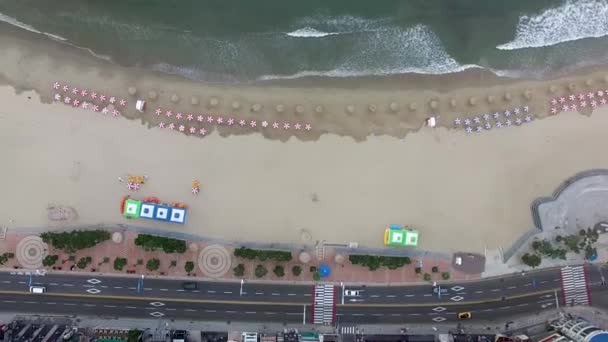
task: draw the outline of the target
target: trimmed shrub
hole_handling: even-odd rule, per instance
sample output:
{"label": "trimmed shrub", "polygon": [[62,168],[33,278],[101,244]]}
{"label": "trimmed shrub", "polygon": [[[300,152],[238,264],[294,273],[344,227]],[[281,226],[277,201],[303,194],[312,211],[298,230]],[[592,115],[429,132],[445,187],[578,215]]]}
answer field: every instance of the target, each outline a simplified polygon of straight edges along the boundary
{"label": "trimmed shrub", "polygon": [[234,255],[237,257],[246,259],[251,260],[257,259],[261,261],[272,260],[279,262],[287,262],[293,259],[292,253],[287,251],[260,250],[253,249],[244,247],[241,247],[234,250]]}
{"label": "trimmed shrub", "polygon": [[190,261],[187,261],[185,264],[184,268],[187,273],[191,273],[194,269],[194,262]]}
{"label": "trimmed shrub", "polygon": [[47,255],[43,260],[42,262],[43,266],[53,266],[57,261],[59,256],[57,255]]}
{"label": "trimmed shrub", "polygon": [[187,249],[185,240],[176,239],[157,236],[146,234],[139,234],[135,241],[135,245],[139,246],[147,250],[153,250],[162,249],[166,253],[184,253]]}
{"label": "trimmed shrub", "polygon": [[285,275],[284,268],[283,266],[279,265],[278,265],[274,267],[273,272],[277,277],[283,277]]}
{"label": "trimmed shrub", "polygon": [[245,268],[244,264],[238,264],[233,270],[234,276],[238,277],[242,277],[243,276],[245,272]]}
{"label": "trimmed shrub", "polygon": [[255,269],[255,275],[257,278],[261,278],[265,276],[268,272],[268,270],[262,265],[257,265]]}
{"label": "trimmed shrub", "polygon": [[127,259],[125,258],[120,257],[116,257],[113,264],[114,269],[118,271],[122,271],[123,269],[127,264]]}
{"label": "trimmed shrub", "polygon": [[299,276],[302,272],[302,268],[298,265],[296,265],[292,267],[292,274],[295,276]]}
{"label": "trimmed shrub", "polygon": [[46,232],[41,234],[40,236],[44,242],[49,244],[58,249],[63,250],[69,253],[72,253],[78,250],[93,247],[100,243],[110,239],[111,235],[108,231],[100,230],[94,230],[90,231],[75,231],[55,233],[56,232]]}
{"label": "trimmed shrub", "polygon": [[147,261],[146,268],[150,271],[155,271],[159,269],[160,265],[160,260],[155,258],[153,258]]}
{"label": "trimmed shrub", "polygon": [[85,269],[92,261],[92,258],[89,256],[85,257],[83,257],[79,259],[76,266],[81,269]]}

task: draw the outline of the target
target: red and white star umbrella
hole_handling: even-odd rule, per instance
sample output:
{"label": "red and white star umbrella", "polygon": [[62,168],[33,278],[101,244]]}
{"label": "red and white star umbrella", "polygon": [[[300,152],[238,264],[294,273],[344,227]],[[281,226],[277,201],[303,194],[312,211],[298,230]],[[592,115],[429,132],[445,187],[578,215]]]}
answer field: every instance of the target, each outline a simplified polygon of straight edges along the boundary
{"label": "red and white star umbrella", "polygon": [[161,114],[162,112],[163,111],[159,108],[157,109],[156,109],[155,113],[157,116]]}
{"label": "red and white star umbrella", "polygon": [[99,110],[99,106],[97,105],[93,105],[93,108],[92,108],[94,112],[98,112]]}
{"label": "red and white star umbrella", "polygon": [[585,108],[587,106],[587,102],[585,101],[581,101],[580,103],[580,107],[583,108]]}
{"label": "red and white star umbrella", "polygon": [[109,111],[107,107],[105,107],[101,110],[102,114],[107,114]]}
{"label": "red and white star umbrella", "polygon": [[215,120],[213,116],[208,116],[207,118],[207,122],[209,123],[213,123]]}
{"label": "red and white star umbrella", "polygon": [[257,123],[255,120],[252,120],[250,123],[250,126],[253,127],[251,128],[256,127]]}
{"label": "red and white star umbrella", "polygon": [[246,121],[242,119],[240,121],[239,119],[239,124],[240,126],[244,126],[246,123]]}
{"label": "red and white star umbrella", "polygon": [[310,129],[311,131],[311,125],[310,124],[306,124],[305,127],[305,129],[309,131]]}
{"label": "red and white star umbrella", "polygon": [[70,104],[71,102],[71,98],[67,96],[64,98],[64,103],[66,104]]}
{"label": "red and white star umbrella", "polygon": [[79,91],[79,90],[78,88],[74,88],[73,87],[72,92],[74,95],[78,95]]}
{"label": "red and white star umbrella", "polygon": [[194,127],[190,127],[189,129],[190,133],[195,133],[196,132],[196,128]]}
{"label": "red and white star umbrella", "polygon": [[595,101],[591,101],[590,106],[591,104],[591,107],[595,108],[597,106],[597,102],[594,100]]}
{"label": "red and white star umbrella", "polygon": [[183,132],[185,130],[185,126],[184,125],[180,125],[178,128],[180,132]]}
{"label": "red and white star umbrella", "polygon": [[579,100],[584,100],[585,99],[585,95],[583,94],[579,94],[578,97]]}
{"label": "red and white star umbrella", "polygon": [[260,124],[262,124],[262,127],[266,128],[267,127],[269,123],[266,121],[264,121]]}
{"label": "red and white star umbrella", "polygon": [[63,86],[62,89],[65,93],[66,92],[69,90],[69,86],[67,84]]}
{"label": "red and white star umbrella", "polygon": [[80,93],[82,97],[83,97],[87,96],[88,92],[86,89],[82,89]]}
{"label": "red and white star umbrella", "polygon": [[194,117],[192,114],[188,114],[187,116],[187,120],[190,121],[191,121],[195,118]]}
{"label": "red and white star umbrella", "polygon": [[121,99],[119,102],[120,105],[122,106],[126,106],[127,102],[125,99]]}
{"label": "red and white star umbrella", "polygon": [[587,94],[588,99],[589,98],[590,99],[594,98],[595,94],[596,93],[590,92]]}
{"label": "red and white star umbrella", "polygon": [[562,106],[562,111],[566,112],[569,111],[570,107],[569,109],[569,106],[565,105]]}
{"label": "red and white star umbrella", "polygon": [[296,130],[300,130],[301,128],[301,127],[300,123],[296,123],[294,126],[294,127]]}
{"label": "red and white star umbrella", "polygon": [[58,90],[60,87],[60,83],[56,82],[54,82],[53,87],[53,89]]}
{"label": "red and white star umbrella", "polygon": [[222,117],[217,117],[216,121],[217,123],[218,124],[222,124],[224,120]]}
{"label": "red and white star umbrella", "polygon": [[564,103],[566,101],[565,97],[560,97],[559,99],[559,103]]}
{"label": "red and white star umbrella", "polygon": [[163,128],[165,127],[165,123],[164,122],[160,122],[158,125],[158,127],[162,129]]}
{"label": "red and white star umbrella", "polygon": [[134,188],[134,183],[130,182],[129,181],[126,185],[127,189],[129,190],[133,190]]}
{"label": "red and white star umbrella", "polygon": [[284,129],[286,130],[290,128],[290,124],[288,123],[284,123],[283,126]]}
{"label": "red and white star umbrella", "polygon": [[80,103],[81,102],[77,99],[74,99],[72,103],[74,107],[78,107]]}
{"label": "red and white star umbrella", "polygon": [[99,98],[100,101],[103,102],[106,100],[106,96],[104,95],[100,95]]}
{"label": "red and white star umbrella", "polygon": [[577,110],[577,106],[576,104],[572,104],[570,107],[570,108],[572,111],[576,111]]}
{"label": "red and white star umbrella", "polygon": [[600,104],[602,105],[605,105],[607,101],[605,98],[603,98],[600,100]]}
{"label": "red and white star umbrella", "polygon": [[54,96],[54,100],[57,101],[61,101],[61,95],[59,94],[55,94]]}
{"label": "red and white star umbrella", "polygon": [[174,130],[175,126],[175,124],[171,123],[170,123],[168,127],[170,130]]}
{"label": "red and white star umbrella", "polygon": [[276,122],[275,121],[272,125],[272,126],[274,129],[278,129],[279,128],[279,124]]}
{"label": "red and white star umbrella", "polygon": [[600,90],[601,91],[597,91],[597,96],[602,97],[604,96],[604,92]]}
{"label": "red and white star umbrella", "polygon": [[192,191],[192,194],[196,194],[195,195],[199,193],[199,188],[195,187],[193,187],[191,191]]}
{"label": "red and white star umbrella", "polygon": [[112,110],[112,116],[114,117],[118,117],[120,114],[121,113],[117,110],[116,109]]}
{"label": "red and white star umbrella", "polygon": [[558,99],[553,98],[552,100],[551,98],[551,103],[552,105],[556,105],[558,101],[556,100]]}
{"label": "red and white star umbrella", "polygon": [[199,134],[204,135],[206,134],[207,130],[204,128],[200,128],[199,130]]}
{"label": "red and white star umbrella", "polygon": [[171,110],[167,110],[165,113],[165,114],[167,117],[171,117],[173,114]]}
{"label": "red and white star umbrella", "polygon": [[82,109],[88,109],[89,104],[85,101],[85,102],[82,103],[81,106]]}
{"label": "red and white star umbrella", "polygon": [[203,122],[204,121],[204,117],[202,115],[198,115],[197,117],[197,121],[199,122]]}
{"label": "red and white star umbrella", "polygon": [[551,112],[552,114],[556,114],[557,113],[557,109],[555,108],[551,108]]}
{"label": "red and white star umbrella", "polygon": [[568,97],[570,101],[574,101],[576,98],[577,97],[573,94],[569,95]]}
{"label": "red and white star umbrella", "polygon": [[133,182],[133,190],[137,191],[138,190],[140,189],[140,183],[135,182],[134,184]]}
{"label": "red and white star umbrella", "polygon": [[90,96],[92,97],[90,98],[97,99],[97,97],[98,97],[96,92],[92,92]]}
{"label": "red and white star umbrella", "polygon": [[177,115],[175,116],[177,120],[180,120],[182,117],[182,113],[179,112],[175,114]]}
{"label": "red and white star umbrella", "polygon": [[234,124],[235,120],[233,118],[229,118],[227,121],[228,126],[232,126]]}
{"label": "red and white star umbrella", "polygon": [[109,102],[112,104],[114,104],[116,102],[116,98],[113,96],[109,98]]}

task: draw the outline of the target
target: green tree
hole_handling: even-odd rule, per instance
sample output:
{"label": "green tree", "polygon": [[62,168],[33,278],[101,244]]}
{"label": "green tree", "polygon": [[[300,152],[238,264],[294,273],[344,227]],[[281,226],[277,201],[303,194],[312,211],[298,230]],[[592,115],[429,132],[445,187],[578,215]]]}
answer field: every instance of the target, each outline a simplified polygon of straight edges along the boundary
{"label": "green tree", "polygon": [[531,254],[527,253],[522,256],[522,262],[526,265],[534,268],[540,265],[541,261],[542,261],[541,257],[535,254]]}
{"label": "green tree", "polygon": [[438,273],[439,271],[438,266],[433,266],[432,269],[432,273]]}
{"label": "green tree", "polygon": [[427,273],[425,273],[423,277],[424,280],[426,281],[430,281],[431,279],[431,274]]}
{"label": "green tree", "polygon": [[562,242],[563,238],[561,235],[557,235],[555,238],[555,241],[559,243]]}
{"label": "green tree", "polygon": [[318,281],[317,282],[321,280],[321,277],[319,271],[314,271],[316,272],[313,272],[312,276],[314,281]]}
{"label": "green tree", "polygon": [[50,267],[48,266],[53,266],[57,261],[59,257],[58,255],[47,255],[43,260],[42,262],[43,266]]}
{"label": "green tree", "polygon": [[255,269],[255,275],[257,278],[261,278],[265,276],[268,272],[268,270],[262,265],[257,265]]}
{"label": "green tree", "polygon": [[79,259],[76,266],[81,269],[87,268],[86,267],[92,262],[92,258],[89,256],[85,257],[83,257]]}
{"label": "green tree", "polygon": [[445,280],[449,280],[450,276],[450,273],[448,272],[442,272],[442,279]]}
{"label": "green tree", "polygon": [[532,242],[532,246],[533,250],[537,251],[539,250],[541,246],[541,242],[537,240],[536,240]]}
{"label": "green tree", "polygon": [[141,330],[137,330],[133,329],[128,331],[128,338],[127,342],[138,342],[141,340],[142,334],[143,333]]}
{"label": "green tree", "polygon": [[184,253],[187,249],[185,240],[176,239],[145,234],[139,234],[135,240],[135,245],[139,246],[147,250],[153,250],[162,249],[166,253]]}
{"label": "green tree", "polygon": [[194,269],[194,262],[190,261],[187,261],[185,264],[184,268],[187,273],[191,273]]}
{"label": "green tree", "polygon": [[277,277],[283,277],[285,275],[284,268],[283,266],[279,265],[278,265],[274,267],[273,272]]}
{"label": "green tree", "polygon": [[116,257],[113,264],[114,269],[118,271],[122,271],[123,269],[127,264],[127,259],[125,258],[120,257]]}
{"label": "green tree", "polygon": [[421,267],[416,267],[415,269],[415,273],[418,274],[420,274],[422,272]]}
{"label": "green tree", "polygon": [[300,276],[301,272],[302,274],[302,270],[301,266],[297,265],[296,265],[292,267],[292,274],[295,276]]}
{"label": "green tree", "polygon": [[587,245],[585,249],[585,258],[586,260],[590,260],[595,256],[597,255],[597,251],[596,248],[595,248],[590,245]]}
{"label": "green tree", "polygon": [[69,253],[72,253],[78,250],[92,247],[102,242],[109,240],[111,235],[108,231],[100,230],[88,230],[86,231],[81,231],[59,232],[60,233],[52,232],[46,232],[41,234],[40,236],[44,242],[49,244],[58,249],[63,250]]}
{"label": "green tree", "polygon": [[244,264],[238,264],[233,270],[233,272],[235,277],[241,277],[243,276],[245,272],[245,268]]}
{"label": "green tree", "polygon": [[159,269],[160,265],[160,260],[156,258],[153,258],[147,261],[146,268],[150,271],[155,271]]}

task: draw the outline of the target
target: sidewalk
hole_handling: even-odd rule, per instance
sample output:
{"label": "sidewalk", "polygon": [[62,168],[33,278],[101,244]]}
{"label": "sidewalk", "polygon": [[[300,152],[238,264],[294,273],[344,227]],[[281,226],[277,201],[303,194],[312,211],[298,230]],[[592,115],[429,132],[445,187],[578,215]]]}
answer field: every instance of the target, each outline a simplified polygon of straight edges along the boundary
{"label": "sidewalk", "polygon": [[[291,249],[293,260],[286,262],[250,260],[234,257],[235,245],[217,243],[200,239],[187,239],[187,251],[181,254],[177,253],[168,254],[161,251],[146,251],[133,243],[139,231],[126,228],[112,230],[106,229],[112,233],[112,238],[92,248],[81,250],[71,254],[55,249],[42,241],[35,232],[23,232],[19,230],[8,230],[5,238],[0,241],[0,251],[12,252],[16,256],[0,267],[15,269],[43,269],[42,260],[48,255],[58,255],[58,260],[54,266],[46,269],[61,272],[88,272],[108,274],[132,274],[137,276],[144,274],[149,277],[179,277],[206,280],[239,281],[243,278],[249,281],[269,281],[285,283],[313,283],[313,271],[323,263],[331,268],[331,274],[321,281],[338,283],[342,282],[375,285],[388,285],[426,283],[422,276],[426,273],[431,274],[431,281],[443,281],[441,272],[449,272],[451,280],[478,280],[482,274],[467,274],[452,269],[451,256],[445,256],[435,253],[415,253],[410,264],[395,270],[390,270],[382,267],[374,271],[370,271],[365,267],[351,264],[342,248],[323,246]],[[122,271],[115,271],[114,266],[115,257],[127,258],[127,263]],[[155,271],[149,271],[146,267],[146,263],[153,258],[160,260],[160,267]],[[80,258],[91,257],[91,262],[83,270],[75,266]],[[268,273],[259,279],[255,275],[255,268],[259,265],[265,267]],[[245,271],[243,276],[235,276],[233,270],[238,264],[243,264]],[[284,270],[284,276],[280,277],[274,274],[273,269],[280,264]],[[184,269],[187,262],[194,262],[194,269],[189,273]],[[291,270],[295,266],[301,267],[301,274],[297,275]],[[420,266],[422,270],[418,275],[414,270]],[[438,272],[432,272],[433,267],[437,267]]]}

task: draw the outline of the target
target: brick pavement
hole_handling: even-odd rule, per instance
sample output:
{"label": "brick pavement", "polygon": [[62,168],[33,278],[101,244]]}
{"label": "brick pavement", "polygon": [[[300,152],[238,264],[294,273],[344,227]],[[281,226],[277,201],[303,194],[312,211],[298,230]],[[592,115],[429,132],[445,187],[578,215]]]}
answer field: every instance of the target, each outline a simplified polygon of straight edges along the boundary
{"label": "brick pavement", "polygon": [[[245,274],[242,278],[254,281],[311,282],[313,277],[310,267],[317,267],[321,264],[328,264],[332,270],[331,275],[322,281],[373,284],[395,284],[423,282],[423,273],[432,274],[432,281],[441,281],[441,272],[450,272],[450,280],[480,279],[480,274],[465,274],[452,269],[450,259],[434,257],[423,257],[423,268],[420,274],[415,274],[415,269],[419,264],[419,259],[413,257],[411,264],[395,270],[381,268],[371,272],[365,267],[350,264],[346,255],[340,264],[335,261],[335,250],[326,247],[324,260],[318,260],[313,247],[306,251],[312,256],[310,263],[302,263],[298,261],[298,254],[302,249],[292,251],[293,260],[289,262],[282,262],[250,260],[236,258],[233,254],[234,247],[224,246],[230,254],[230,268],[225,275],[216,279],[237,280],[242,277],[234,277],[232,269],[242,263],[245,267]],[[48,246],[47,254],[60,256],[55,266],[57,270],[68,271],[80,258],[90,256],[93,262],[82,271],[108,273],[124,273],[129,272],[154,276],[187,277],[184,266],[187,261],[193,261],[196,267],[190,276],[208,279],[199,268],[199,255],[206,246],[214,243],[202,240],[194,241],[187,241],[188,248],[185,253],[168,254],[161,251],[147,251],[133,244],[138,233],[127,230],[114,230],[121,232],[123,239],[118,243],[110,240],[89,249],[80,250],[71,255]],[[9,230],[5,239],[0,241],[0,252],[14,252],[18,244],[25,236],[37,235],[33,233],[21,233]],[[120,272],[113,269],[114,257],[127,257],[127,266]],[[146,270],[146,262],[152,258],[160,259],[160,268],[153,272]],[[254,273],[256,265],[263,265],[268,271],[267,275],[259,279],[255,277]],[[20,268],[19,261],[15,257],[2,266],[6,268]],[[273,272],[275,265],[283,265],[285,277],[278,277]],[[291,272],[294,265],[301,265],[302,271],[298,277]],[[431,272],[432,266],[438,266],[439,272],[435,273]],[[81,271],[75,267],[74,272]]]}

